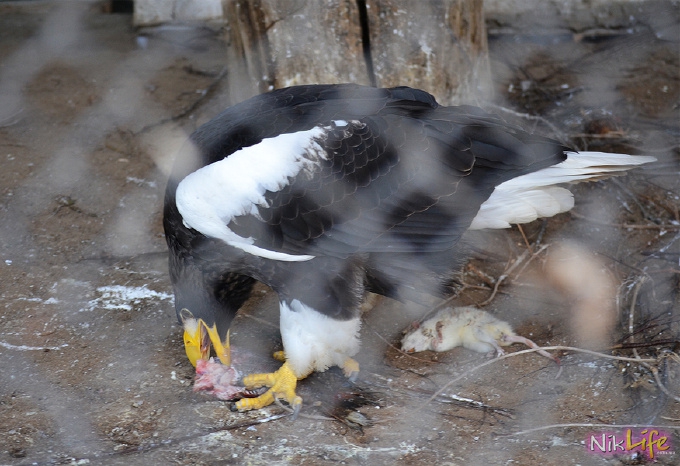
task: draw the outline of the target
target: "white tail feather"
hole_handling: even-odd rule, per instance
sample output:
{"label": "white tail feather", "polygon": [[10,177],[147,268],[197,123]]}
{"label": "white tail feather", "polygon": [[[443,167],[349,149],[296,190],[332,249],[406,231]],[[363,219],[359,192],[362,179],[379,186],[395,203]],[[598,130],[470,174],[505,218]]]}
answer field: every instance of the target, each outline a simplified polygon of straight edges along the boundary
{"label": "white tail feather", "polygon": [[633,156],[622,154],[613,154],[597,152],[566,152],[567,159],[559,164],[509,180],[496,187],[489,199],[483,204],[469,229],[500,228],[508,228],[512,224],[527,223],[542,217],[549,217],[569,210],[574,206],[573,196],[566,188],[554,186],[558,184],[600,179],[656,160],[653,156]]}

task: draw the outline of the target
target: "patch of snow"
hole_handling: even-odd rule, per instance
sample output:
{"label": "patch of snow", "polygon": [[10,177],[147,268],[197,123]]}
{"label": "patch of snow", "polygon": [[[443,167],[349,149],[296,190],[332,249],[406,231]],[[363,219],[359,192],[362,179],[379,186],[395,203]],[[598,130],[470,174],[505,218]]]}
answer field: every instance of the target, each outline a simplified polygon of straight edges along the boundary
{"label": "patch of snow", "polygon": [[0,342],[0,347],[3,347],[7,349],[22,351],[44,351],[46,350],[57,351],[69,346],[69,345],[65,343],[61,345],[52,347],[36,346],[19,345],[15,345],[1,341]]}
{"label": "patch of snow", "polygon": [[97,288],[97,292],[102,295],[88,302],[88,305],[79,311],[90,311],[96,308],[113,309],[118,309],[128,311],[132,310],[135,305],[139,305],[146,300],[167,300],[174,301],[173,295],[148,289],[146,286],[136,287],[132,287],[120,285],[114,285],[110,286],[105,286]]}

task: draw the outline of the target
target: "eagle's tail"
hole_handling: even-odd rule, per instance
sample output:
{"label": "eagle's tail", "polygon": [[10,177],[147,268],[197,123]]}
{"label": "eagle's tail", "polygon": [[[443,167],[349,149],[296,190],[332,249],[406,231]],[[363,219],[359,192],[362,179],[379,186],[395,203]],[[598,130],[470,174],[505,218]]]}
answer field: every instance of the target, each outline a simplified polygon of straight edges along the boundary
{"label": "eagle's tail", "polygon": [[574,206],[573,194],[558,184],[597,180],[615,175],[643,164],[655,161],[655,157],[595,152],[566,152],[567,159],[559,164],[511,179],[497,186],[491,196],[482,205],[469,229],[500,228],[508,228],[511,224],[526,223],[542,217],[549,217],[569,210]]}

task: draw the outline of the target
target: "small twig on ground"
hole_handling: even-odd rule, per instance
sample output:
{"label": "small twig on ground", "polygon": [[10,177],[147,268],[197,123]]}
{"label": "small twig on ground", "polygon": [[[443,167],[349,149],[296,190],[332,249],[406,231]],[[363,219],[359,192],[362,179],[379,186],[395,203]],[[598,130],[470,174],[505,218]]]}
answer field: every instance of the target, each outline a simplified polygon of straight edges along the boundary
{"label": "small twig on ground", "polygon": [[665,416],[658,416],[662,419],[674,422],[680,422],[680,418],[672,418]]}
{"label": "small twig on ground", "polygon": [[533,250],[525,233],[521,225],[522,224],[517,224],[517,227],[522,237],[527,248],[530,252],[532,254],[533,254]]}
{"label": "small twig on ground", "polygon": [[463,397],[453,394],[448,394],[444,395],[441,395],[435,399],[441,403],[449,404],[454,403],[460,404],[470,409],[480,409],[504,416],[509,418],[514,419],[514,414],[508,409],[495,407],[473,399]]}
{"label": "small twig on ground", "polygon": [[529,254],[530,250],[525,250],[506,270],[505,272],[496,279],[490,296],[485,300],[477,305],[479,307],[483,307],[491,303],[494,299],[497,293],[500,286],[503,282],[516,267],[524,261]]}
{"label": "small twig on ground", "polygon": [[[483,287],[476,286],[479,288],[483,288],[485,289],[492,288],[496,280],[494,277],[479,269],[471,263],[467,264],[467,269],[482,280],[487,286]],[[466,285],[469,286],[474,286],[472,285]]]}
{"label": "small twig on ground", "polygon": [[371,326],[364,321],[362,325],[368,328],[380,339],[390,347],[403,355],[415,360],[428,363],[432,361],[417,357],[405,352],[385,339],[382,335]]}
{"label": "small twig on ground", "polygon": [[[629,312],[628,327],[630,343],[635,343],[634,338],[635,333],[634,330],[634,313],[638,294],[641,287],[646,281],[648,279],[644,276],[640,276],[634,288],[630,306],[629,308]],[[634,346],[633,351],[634,356],[639,359],[640,358],[636,348]]]}
{"label": "small twig on ground", "polygon": [[[642,424],[624,424],[620,425],[614,424],[579,423],[578,423],[570,423],[566,424],[557,424],[547,425],[507,434],[496,434],[500,436],[511,436],[524,435],[540,431],[554,429],[577,428],[583,427],[586,428],[648,428],[650,425]],[[680,426],[669,426],[655,426],[655,428],[660,429],[675,430],[680,429]]]}
{"label": "small twig on ground", "polygon": [[607,222],[602,221],[590,218],[580,214],[572,210],[570,214],[576,218],[585,220],[591,223],[619,228],[632,229],[639,229],[643,230],[647,229],[662,230],[675,231],[680,230],[680,225],[658,224],[648,224],[646,225],[613,223]]}
{"label": "small twig on ground", "polygon": [[570,351],[579,352],[607,359],[643,363],[655,363],[658,359],[651,359],[633,358],[609,355],[604,353],[575,347],[563,346],[548,346],[529,349],[506,354],[483,363],[468,370],[446,383],[443,387],[438,390],[427,400],[425,404],[429,403],[442,394],[448,387],[478,370],[486,366],[503,360],[512,357],[543,350],[544,351],[552,350],[559,351]]}
{"label": "small twig on ground", "polygon": [[645,342],[631,343],[620,343],[613,346],[609,349],[615,350],[616,349],[647,348],[654,346],[667,345],[672,345],[680,343],[677,339],[665,339],[663,340],[654,340]]}
{"label": "small twig on ground", "polygon": [[[648,219],[646,220],[654,221],[651,216],[647,210],[638,199],[638,195],[634,193],[626,186],[622,182],[618,180],[615,177],[610,180],[618,189],[629,197],[633,203],[635,203],[642,214],[643,218]],[[625,204],[623,207],[625,208]]]}
{"label": "small twig on ground", "polygon": [[170,439],[164,440],[158,443],[153,443],[140,446],[135,446],[109,453],[95,455],[92,457],[84,457],[79,459],[85,459],[144,453],[171,445],[193,440],[225,431],[229,431],[241,428],[246,428],[257,425],[266,423],[284,418],[291,415],[287,413],[276,414],[262,418],[255,419],[229,425],[222,427],[210,429],[206,431]]}
{"label": "small twig on ground", "polygon": [[534,259],[535,258],[544,251],[551,245],[547,244],[540,247],[539,250],[532,254],[531,256],[517,273],[515,279],[519,278],[523,273],[525,269],[529,266]]}
{"label": "small twig on ground", "polygon": [[[299,412],[296,417],[313,420],[334,421],[338,420],[337,418],[318,415],[311,415]],[[286,406],[281,403],[280,399],[274,397],[275,404],[280,408],[287,412],[287,416],[294,414],[294,410],[291,408]]]}
{"label": "small twig on ground", "polygon": [[513,271],[529,257],[529,259],[519,272],[518,276],[520,275],[534,258],[548,247],[548,245],[544,245],[535,253],[533,253],[530,248],[525,250],[513,263],[495,282],[490,296],[477,306],[483,307],[492,302],[495,297],[502,282],[508,278]]}
{"label": "small twig on ground", "polygon": [[628,133],[624,131],[620,130],[618,131],[611,131],[605,134],[583,133],[575,133],[569,134],[573,138],[578,138],[601,139],[621,139],[628,138]]}
{"label": "small twig on ground", "polygon": [[653,366],[649,367],[649,369],[652,373],[657,384],[660,390],[669,397],[676,401],[676,402],[680,402],[680,397],[670,392],[661,381],[659,376],[659,372],[657,368]]}
{"label": "small twig on ground", "polygon": [[[636,347],[633,347],[632,350],[636,360],[644,367],[651,372],[657,385],[662,392],[669,397],[678,402],[680,402],[680,397],[670,392],[660,379],[658,367],[649,364],[643,361],[640,357]],[[630,343],[635,345],[634,316],[635,308],[639,291],[643,284],[647,281],[647,277],[643,276],[638,279],[633,291],[633,295],[631,299],[631,304],[629,310],[629,316],[628,327]],[[679,357],[673,353],[676,360]],[[669,357],[665,355],[662,357],[666,358]],[[655,362],[659,362],[656,359]]]}

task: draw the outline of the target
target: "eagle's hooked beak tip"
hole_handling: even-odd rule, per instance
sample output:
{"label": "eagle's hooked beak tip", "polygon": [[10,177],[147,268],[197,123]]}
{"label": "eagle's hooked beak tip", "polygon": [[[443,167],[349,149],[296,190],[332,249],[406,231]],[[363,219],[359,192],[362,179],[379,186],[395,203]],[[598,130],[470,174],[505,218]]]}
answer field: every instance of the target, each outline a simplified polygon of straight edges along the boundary
{"label": "eagle's hooked beak tip", "polygon": [[184,344],[186,353],[189,360],[194,367],[199,359],[206,360],[210,358],[211,342],[216,354],[222,363],[226,365],[230,365],[230,352],[229,333],[228,331],[224,341],[219,338],[215,323],[210,327],[200,318],[196,319],[190,310],[184,308],[180,312],[180,316],[184,329]]}
{"label": "eagle's hooked beak tip", "polygon": [[204,324],[214,349],[217,356],[223,364],[229,366],[231,365],[230,348],[230,331],[228,330],[224,340],[221,340],[216,328],[216,325],[214,324],[210,327]]}
{"label": "eagle's hooked beak tip", "polygon": [[180,317],[184,329],[183,338],[186,355],[193,367],[195,367],[199,359],[207,360],[210,356],[210,340],[204,322],[200,319],[196,319],[188,309],[182,309],[180,312]]}

